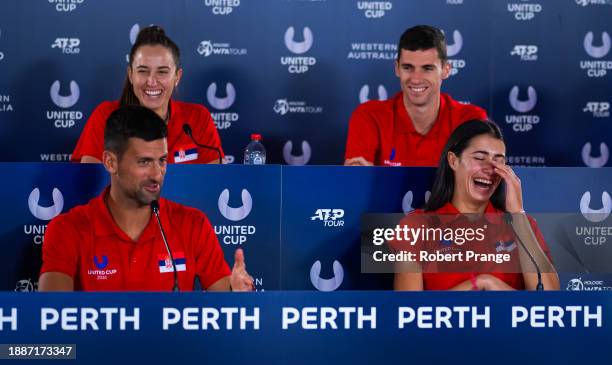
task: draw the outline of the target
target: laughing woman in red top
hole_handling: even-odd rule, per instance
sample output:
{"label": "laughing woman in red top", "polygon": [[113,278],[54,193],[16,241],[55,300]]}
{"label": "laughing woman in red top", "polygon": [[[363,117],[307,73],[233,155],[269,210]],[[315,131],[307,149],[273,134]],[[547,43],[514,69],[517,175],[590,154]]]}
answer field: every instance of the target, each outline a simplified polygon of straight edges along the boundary
{"label": "laughing woman in red top", "polygon": [[[501,216],[504,212],[512,214],[512,227],[531,254],[541,271],[541,281],[545,290],[559,290],[559,279],[548,257],[548,249],[534,220],[527,216],[523,209],[521,181],[505,162],[506,149],[500,129],[493,122],[472,120],[463,124],[456,129],[449,138],[441,156],[431,195],[424,209],[424,213],[457,214],[473,214],[481,216],[491,213]],[[496,272],[494,268],[488,273],[454,272],[432,272],[422,268],[396,273],[394,285],[396,290],[494,290],[537,289],[538,277],[524,248],[518,243],[514,255],[520,260],[520,267],[514,272]],[[501,230],[494,230],[495,241],[508,232]]]}
{"label": "laughing woman in red top", "polygon": [[[167,36],[160,26],[150,26],[141,30],[130,52],[126,78],[121,97],[119,101],[106,101],[97,106],[89,118],[82,132],[71,158],[74,162],[86,162],[90,163],[101,162],[104,148],[104,128],[109,115],[121,106],[132,105],[140,105],[152,110],[166,122],[168,129],[168,163],[219,163],[219,155],[223,155],[219,136],[210,112],[202,105],[177,101],[172,99],[173,94],[181,79],[183,71],[180,65],[180,52],[178,46]],[[183,131],[183,126],[186,122],[191,126],[194,139],[199,143],[214,148],[208,149],[198,148]]]}

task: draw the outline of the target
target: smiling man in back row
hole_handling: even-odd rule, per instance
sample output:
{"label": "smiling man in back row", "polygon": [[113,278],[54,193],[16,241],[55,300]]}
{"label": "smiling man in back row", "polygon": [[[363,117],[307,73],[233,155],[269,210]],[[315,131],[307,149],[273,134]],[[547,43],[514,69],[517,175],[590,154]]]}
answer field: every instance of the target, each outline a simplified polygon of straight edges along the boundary
{"label": "smiling man in back row", "polygon": [[345,156],[345,165],[358,166],[437,166],[443,148],[449,136],[458,125],[472,119],[487,120],[487,114],[483,109],[475,105],[458,103],[447,94],[441,92],[441,82],[449,76],[451,68],[448,62],[445,38],[440,29],[426,25],[419,25],[406,30],[402,35],[399,42],[397,59],[395,63],[395,73],[400,81],[401,91],[388,100],[382,101],[370,101],[358,106],[352,115],[350,121]]}

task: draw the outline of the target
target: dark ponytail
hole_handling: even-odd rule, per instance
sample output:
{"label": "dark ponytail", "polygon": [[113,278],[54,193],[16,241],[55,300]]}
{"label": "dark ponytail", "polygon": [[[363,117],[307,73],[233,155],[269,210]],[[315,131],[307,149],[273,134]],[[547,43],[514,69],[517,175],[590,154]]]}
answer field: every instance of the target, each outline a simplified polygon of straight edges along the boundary
{"label": "dark ponytail", "polygon": [[[133,58],[137,50],[142,46],[148,45],[153,46],[159,45],[164,47],[170,51],[173,57],[177,70],[180,68],[180,52],[178,46],[166,35],[164,30],[159,26],[154,25],[141,29],[136,40],[130,51],[129,58],[129,63],[128,67],[132,67]],[[120,106],[133,105],[141,105],[133,90],[133,86],[130,81],[128,76],[126,75],[120,99]]]}

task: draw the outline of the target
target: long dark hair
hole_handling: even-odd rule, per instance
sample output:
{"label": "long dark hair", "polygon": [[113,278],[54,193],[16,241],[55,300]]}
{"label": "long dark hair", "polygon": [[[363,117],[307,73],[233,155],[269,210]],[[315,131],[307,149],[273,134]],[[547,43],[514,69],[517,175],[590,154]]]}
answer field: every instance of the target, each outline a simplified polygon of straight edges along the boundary
{"label": "long dark hair", "polygon": [[[449,164],[447,154],[452,151],[458,158],[464,150],[468,147],[471,140],[475,137],[481,135],[489,135],[494,138],[504,141],[501,131],[497,125],[493,122],[488,120],[471,120],[462,124],[455,129],[449,138],[440,157],[439,165],[437,170],[430,197],[424,207],[424,211],[435,211],[451,201],[454,193],[454,186],[455,182],[454,173]],[[494,207],[505,212],[505,183],[502,181],[493,194],[490,200]]]}
{"label": "long dark hair", "polygon": [[[128,67],[131,68],[134,56],[137,50],[141,47],[147,45],[153,46],[158,45],[162,46],[169,50],[173,57],[177,70],[180,68],[180,52],[178,46],[166,35],[164,30],[159,26],[154,25],[141,29],[136,40],[130,51],[129,58],[129,63]],[[132,84],[130,81],[128,76],[126,75],[120,99],[120,106],[133,105],[140,105],[140,102],[134,93]]]}

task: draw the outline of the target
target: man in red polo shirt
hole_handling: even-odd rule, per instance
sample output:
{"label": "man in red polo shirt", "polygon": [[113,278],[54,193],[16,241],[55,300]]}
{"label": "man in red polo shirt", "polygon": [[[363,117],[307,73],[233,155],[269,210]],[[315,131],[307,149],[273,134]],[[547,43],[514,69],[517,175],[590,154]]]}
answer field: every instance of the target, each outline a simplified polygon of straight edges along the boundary
{"label": "man in red polo shirt", "polygon": [[[121,107],[109,116],[104,132],[104,152],[101,159],[110,176],[111,185],[86,205],[78,206],[50,221],[46,231],[43,247],[43,264],[39,281],[39,291],[83,290],[88,291],[115,291],[122,290],[171,291],[175,285],[174,268],[176,268],[179,291],[192,290],[197,275],[203,288],[211,291],[252,290],[253,280],[246,271],[242,249],[236,251],[234,268],[230,270],[209,220],[198,210],[169,201],[160,197],[168,159],[167,126],[155,112],[140,106]],[[174,261],[174,266],[164,243],[156,217],[152,214],[151,203],[156,199],[159,203],[159,215]]]}
{"label": "man in red polo shirt", "polygon": [[442,81],[448,77],[451,68],[447,61],[446,45],[444,34],[437,28],[425,25],[419,25],[405,31],[398,44],[398,55],[395,64],[395,72],[400,81],[402,91],[385,101],[370,101],[358,106],[351,117],[346,146],[345,165],[367,166],[437,166],[443,147],[451,133],[460,124],[471,119],[487,119],[486,113],[482,108],[469,104],[465,105],[454,100],[447,94],[441,92]]}

